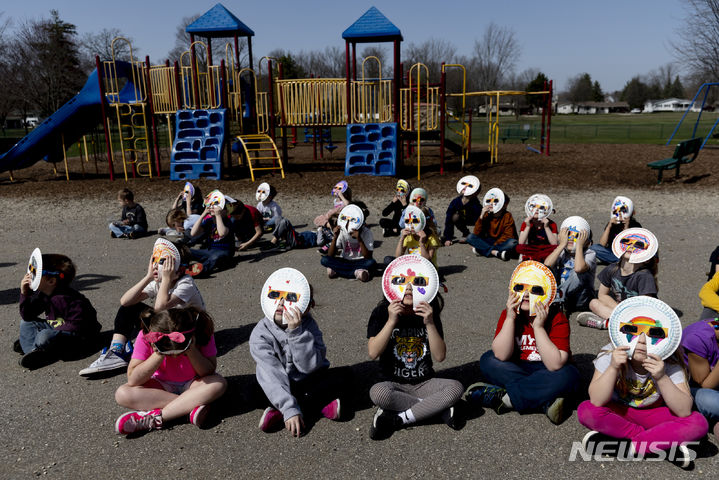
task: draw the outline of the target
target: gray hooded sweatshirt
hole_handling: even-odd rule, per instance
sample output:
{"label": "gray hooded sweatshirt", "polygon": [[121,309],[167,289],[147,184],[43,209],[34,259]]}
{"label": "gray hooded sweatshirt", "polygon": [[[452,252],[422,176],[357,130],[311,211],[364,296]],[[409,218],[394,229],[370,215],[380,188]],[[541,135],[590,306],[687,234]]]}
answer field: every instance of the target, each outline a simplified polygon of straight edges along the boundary
{"label": "gray hooded sweatshirt", "polygon": [[283,329],[266,317],[259,321],[250,335],[250,352],[256,363],[256,374],[258,382],[272,405],[281,412],[285,420],[301,413],[297,400],[292,394],[290,388],[290,381],[301,381],[309,374],[320,368],[329,366],[329,361],[325,358],[326,350],[319,327],[311,315],[307,314],[303,318],[301,324],[295,329]]}

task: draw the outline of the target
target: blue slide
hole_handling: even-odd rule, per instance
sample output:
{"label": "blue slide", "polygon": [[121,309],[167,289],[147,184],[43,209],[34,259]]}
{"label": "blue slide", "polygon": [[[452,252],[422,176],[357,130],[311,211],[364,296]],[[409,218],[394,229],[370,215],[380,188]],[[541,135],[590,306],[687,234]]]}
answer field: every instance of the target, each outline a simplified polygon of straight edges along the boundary
{"label": "blue slide", "polygon": [[[62,146],[61,142],[63,138],[67,146],[71,145],[98,125],[102,125],[101,110],[101,100],[97,69],[90,74],[86,83],[80,92],[47,118],[5,153],[0,156],[0,172],[12,170],[18,170],[29,167],[45,157],[57,160],[62,160]],[[127,78],[127,82],[120,93],[120,102],[129,103],[134,100],[134,86],[131,81],[130,64],[126,62],[115,62],[118,77]]]}

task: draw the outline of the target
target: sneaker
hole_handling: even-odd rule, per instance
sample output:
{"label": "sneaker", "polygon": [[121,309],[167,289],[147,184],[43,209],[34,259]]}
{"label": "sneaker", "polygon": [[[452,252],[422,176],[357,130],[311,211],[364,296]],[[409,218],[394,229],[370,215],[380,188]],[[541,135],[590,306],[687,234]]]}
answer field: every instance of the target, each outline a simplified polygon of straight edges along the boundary
{"label": "sneaker", "polygon": [[338,275],[332,268],[328,267],[327,268],[327,274],[330,279],[336,278]]}
{"label": "sneaker", "polygon": [[447,409],[441,414],[441,418],[443,422],[453,430],[459,430],[463,427],[457,407],[454,406]]}
{"label": "sneaker", "polygon": [[129,412],[120,416],[116,421],[115,426],[115,430],[117,434],[128,435],[136,432],[149,431],[162,428],[162,413],[161,409],[157,409],[150,411],[137,411]]}
{"label": "sneaker", "polygon": [[468,237],[464,236],[456,241],[460,244],[467,244],[467,238]]}
{"label": "sneaker", "polygon": [[577,315],[577,320],[579,325],[599,329],[607,329],[607,322],[606,320],[591,312],[582,312]]}
{"label": "sneaker", "polygon": [[13,351],[20,354],[24,354],[24,352],[22,349],[19,338],[13,342]]}
{"label": "sneaker", "polygon": [[478,382],[469,386],[462,397],[471,405],[478,405],[486,408],[490,408],[496,411],[496,413],[500,414],[510,410],[501,399],[507,393],[505,388],[482,382]]}
{"label": "sneaker", "polygon": [[199,275],[203,270],[203,264],[198,262],[193,262],[195,263],[191,263],[187,271],[188,275],[192,276],[190,277],[195,277]]}
{"label": "sneaker", "polygon": [[582,447],[587,454],[592,455],[594,454],[595,447],[598,439],[600,436],[600,432],[592,430],[585,435],[582,440]]}
{"label": "sneaker", "polygon": [[324,417],[331,420],[340,420],[341,411],[340,400],[341,399],[337,398],[323,408],[321,412]]}
{"label": "sneaker", "polygon": [[279,245],[276,243],[269,242],[262,245],[261,244],[260,251],[263,252],[270,252],[275,251],[279,249]]}
{"label": "sneaker", "polygon": [[36,348],[22,356],[19,361],[19,365],[25,368],[32,370],[48,365],[54,361],[55,357],[45,350]]}
{"label": "sneaker", "polygon": [[554,425],[558,425],[562,423],[566,418],[565,405],[565,399],[562,397],[558,397],[550,404],[546,411],[546,415],[549,419]]}
{"label": "sneaker", "polygon": [[498,258],[499,258],[504,261],[508,261],[509,260],[509,256],[508,251],[504,250],[500,252],[499,251]]}
{"label": "sneaker", "polygon": [[126,235],[126,238],[133,239],[134,239],[138,238],[138,234],[136,232],[132,231]]}
{"label": "sneaker", "polygon": [[274,431],[283,420],[283,417],[279,410],[272,407],[267,407],[264,411],[261,417],[258,425],[260,429],[264,432],[268,433]]}
{"label": "sneaker", "polygon": [[189,419],[190,423],[198,427],[198,428],[202,428],[210,410],[208,406],[203,404],[195,407],[189,414]]}
{"label": "sneaker", "polygon": [[119,369],[126,369],[129,362],[114,350],[104,347],[100,356],[88,367],[79,372],[79,376],[87,376],[98,373],[108,371]]}
{"label": "sneaker", "polygon": [[477,250],[474,246],[472,249],[472,251],[474,254],[474,255],[479,257],[482,256]]}
{"label": "sneaker", "polygon": [[369,281],[369,273],[367,270],[363,269],[359,269],[354,271],[355,278],[363,282],[365,282]]}
{"label": "sneaker", "polygon": [[381,408],[379,406],[373,418],[372,424],[370,428],[369,435],[372,440],[382,440],[390,437],[395,429],[395,421],[393,417],[399,418],[393,412],[385,411]]}
{"label": "sneaker", "polygon": [[115,233],[111,231],[110,234],[110,238],[119,238],[114,234]]}
{"label": "sneaker", "polygon": [[329,245],[326,244],[319,248],[318,251],[320,254],[325,255],[327,254],[329,249]]}

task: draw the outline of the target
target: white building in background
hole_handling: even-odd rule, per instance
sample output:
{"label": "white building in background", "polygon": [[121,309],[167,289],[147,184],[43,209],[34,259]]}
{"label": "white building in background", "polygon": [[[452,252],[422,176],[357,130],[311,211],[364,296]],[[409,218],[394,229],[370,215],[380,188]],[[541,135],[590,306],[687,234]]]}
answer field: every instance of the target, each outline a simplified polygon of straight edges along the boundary
{"label": "white building in background", "polygon": [[670,98],[669,99],[657,100],[648,100],[644,106],[643,113],[664,112],[683,112],[687,110],[691,104],[691,100],[684,99]]}

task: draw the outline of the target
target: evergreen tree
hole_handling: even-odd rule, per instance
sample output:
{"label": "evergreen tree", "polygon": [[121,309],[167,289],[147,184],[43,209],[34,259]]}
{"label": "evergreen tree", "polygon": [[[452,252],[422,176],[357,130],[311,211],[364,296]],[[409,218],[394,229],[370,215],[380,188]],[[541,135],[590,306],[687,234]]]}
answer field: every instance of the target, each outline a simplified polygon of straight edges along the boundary
{"label": "evergreen tree", "polygon": [[[544,91],[548,86],[549,81],[545,74],[540,72],[531,82],[526,85],[525,91],[529,92],[538,91]],[[533,110],[540,108],[545,104],[543,95],[526,95],[526,101],[528,105],[532,107]]]}
{"label": "evergreen tree", "polygon": [[651,98],[650,93],[650,87],[641,81],[639,77],[634,77],[627,83],[622,91],[620,99],[628,103],[630,109],[637,108],[643,108],[644,104]]}
{"label": "evergreen tree", "polygon": [[592,85],[592,97],[593,101],[598,102],[603,102],[605,98],[605,94],[604,94],[598,81],[594,81]]}

